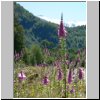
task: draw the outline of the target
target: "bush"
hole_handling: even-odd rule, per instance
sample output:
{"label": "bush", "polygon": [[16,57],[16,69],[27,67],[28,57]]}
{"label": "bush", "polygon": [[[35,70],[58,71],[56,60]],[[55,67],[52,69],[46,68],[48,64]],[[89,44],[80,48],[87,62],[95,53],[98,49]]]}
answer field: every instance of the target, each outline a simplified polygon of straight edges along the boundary
{"label": "bush", "polygon": [[31,59],[31,63],[32,65],[39,64],[43,62],[43,56],[42,51],[40,47],[40,46],[34,44],[31,49],[31,57],[30,57]]}
{"label": "bush", "polygon": [[48,64],[52,64],[54,61],[55,60],[54,57],[49,56],[47,60],[46,58],[46,63]]}
{"label": "bush", "polygon": [[29,65],[30,63],[30,52],[28,48],[25,48],[24,50],[23,61],[26,62],[24,63]]}

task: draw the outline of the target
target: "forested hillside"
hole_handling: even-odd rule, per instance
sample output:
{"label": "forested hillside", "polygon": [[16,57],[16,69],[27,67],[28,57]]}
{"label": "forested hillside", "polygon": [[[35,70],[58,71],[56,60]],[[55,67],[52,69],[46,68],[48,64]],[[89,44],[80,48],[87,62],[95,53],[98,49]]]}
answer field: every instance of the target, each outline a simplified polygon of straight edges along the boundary
{"label": "forested hillside", "polygon": [[[45,43],[48,48],[50,48],[57,47],[58,43],[58,38],[57,34],[58,30],[58,25],[47,21],[39,18],[28,11],[18,4],[16,3],[14,3],[14,19],[15,17],[17,19],[17,23],[19,23],[19,25],[23,27],[24,43],[24,44],[26,47],[30,47],[31,45],[35,43],[36,44],[40,44],[38,45],[44,46]],[[68,31],[67,44],[67,48],[70,49],[77,48],[75,49],[81,48],[85,48],[86,44],[86,39],[85,41],[86,33],[86,26],[82,25],[84,26],[71,27],[67,27],[65,26],[67,31]],[[15,31],[14,34],[16,33]],[[16,27],[15,25],[14,27]]]}

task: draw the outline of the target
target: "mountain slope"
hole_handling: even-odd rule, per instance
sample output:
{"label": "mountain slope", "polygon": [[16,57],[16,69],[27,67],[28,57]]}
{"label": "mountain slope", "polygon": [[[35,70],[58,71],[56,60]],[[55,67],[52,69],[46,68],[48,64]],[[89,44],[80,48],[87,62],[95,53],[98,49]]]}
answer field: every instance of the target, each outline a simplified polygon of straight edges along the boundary
{"label": "mountain slope", "polygon": [[57,25],[55,24],[53,24],[44,20],[41,19],[33,15],[29,12],[23,8],[23,7],[18,4],[15,3],[14,8],[14,13],[16,17],[17,15],[19,23],[22,25],[25,30],[26,44],[26,45],[30,45],[34,42],[38,42],[38,41],[40,42],[45,39],[48,39],[46,40],[50,41],[57,43],[58,42],[57,37],[56,30],[57,32]]}
{"label": "mountain slope", "polygon": [[[57,34],[58,30],[58,25],[47,21],[39,18],[36,16],[35,16],[18,4],[16,3],[14,3],[14,16],[16,16],[17,17],[20,24],[21,25],[23,26],[25,38],[25,44],[28,48],[29,47],[34,43],[40,44],[41,42],[45,40],[51,42],[49,43],[53,44],[53,47],[56,47],[58,43],[58,38]],[[67,38],[67,47],[70,48],[85,48],[86,44],[85,46],[86,42],[85,44],[86,39],[85,41],[86,26],[78,26],[76,27],[66,27],[67,30],[69,34]]]}

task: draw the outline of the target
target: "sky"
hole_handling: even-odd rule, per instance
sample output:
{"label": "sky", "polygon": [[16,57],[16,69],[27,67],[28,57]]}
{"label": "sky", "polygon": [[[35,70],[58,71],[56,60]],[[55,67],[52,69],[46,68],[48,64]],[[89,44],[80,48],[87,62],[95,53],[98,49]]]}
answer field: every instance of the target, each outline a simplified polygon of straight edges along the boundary
{"label": "sky", "polygon": [[22,6],[27,10],[36,16],[44,19],[48,21],[49,21],[59,24],[60,22],[61,17],[61,13],[63,13],[63,18],[64,24],[68,24],[70,26],[73,24],[77,25],[75,26],[79,25],[83,25],[86,24],[86,2],[16,2],[18,3]]}

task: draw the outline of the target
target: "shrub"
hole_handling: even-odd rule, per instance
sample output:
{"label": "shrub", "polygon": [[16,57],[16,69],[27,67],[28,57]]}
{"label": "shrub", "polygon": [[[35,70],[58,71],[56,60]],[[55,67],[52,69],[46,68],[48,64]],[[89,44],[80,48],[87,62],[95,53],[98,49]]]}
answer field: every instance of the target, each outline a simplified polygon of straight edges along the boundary
{"label": "shrub", "polygon": [[31,60],[31,63],[32,65],[37,64],[41,64],[39,63],[43,62],[43,56],[42,51],[40,47],[40,46],[34,44],[31,49],[31,58],[30,56]]}
{"label": "shrub", "polygon": [[54,57],[49,56],[47,60],[46,61],[47,64],[52,64],[54,61],[55,60]]}
{"label": "shrub", "polygon": [[24,50],[23,61],[26,62],[24,63],[29,65],[30,63],[30,52],[28,48],[25,48]]}

